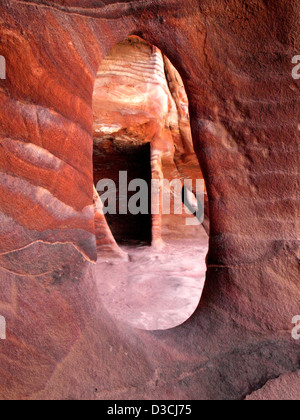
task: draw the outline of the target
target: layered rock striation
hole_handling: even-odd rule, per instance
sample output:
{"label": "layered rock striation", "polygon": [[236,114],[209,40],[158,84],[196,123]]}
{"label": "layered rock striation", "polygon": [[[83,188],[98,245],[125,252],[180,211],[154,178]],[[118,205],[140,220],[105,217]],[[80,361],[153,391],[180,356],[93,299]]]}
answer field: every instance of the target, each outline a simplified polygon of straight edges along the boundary
{"label": "layered rock striation", "polygon": [[[292,318],[299,313],[299,83],[292,78],[291,58],[299,53],[299,5],[297,1],[209,0],[106,1],[33,1],[1,0],[0,5],[0,55],[5,56],[7,67],[6,80],[0,80],[0,313],[7,321],[7,340],[0,340],[0,399],[103,399],[176,398],[189,399],[241,399],[261,388],[271,380],[287,373],[287,383],[297,384],[300,352],[299,343],[291,338]],[[206,182],[210,216],[210,245],[206,285],[200,305],[191,319],[175,329],[161,332],[143,332],[112,320],[102,305],[92,262],[97,259],[93,197],[93,90],[99,65],[113,48],[134,33],[161,50],[177,68],[184,82],[189,102],[193,143]]]}

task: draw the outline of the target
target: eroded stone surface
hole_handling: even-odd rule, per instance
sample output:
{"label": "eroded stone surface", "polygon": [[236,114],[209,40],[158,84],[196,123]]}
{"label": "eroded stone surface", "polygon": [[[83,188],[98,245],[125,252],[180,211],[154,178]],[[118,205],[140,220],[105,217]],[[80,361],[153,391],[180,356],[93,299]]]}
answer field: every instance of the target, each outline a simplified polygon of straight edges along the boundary
{"label": "eroded stone surface", "polygon": [[[291,57],[299,53],[299,4],[295,1],[232,0],[228,2],[209,0],[119,2],[105,1],[103,8],[89,0],[82,2],[75,0],[31,3],[13,0],[1,2],[0,53],[7,59],[7,80],[0,80],[0,197],[1,219],[0,261],[1,267],[0,314],[7,317],[7,341],[0,341],[0,395],[1,399],[20,398],[131,398],[240,399],[259,389],[269,380],[299,369],[300,345],[291,339],[291,320],[299,311],[299,85],[291,76]],[[141,332],[113,320],[103,308],[90,261],[96,259],[94,228],[92,158],[92,96],[95,77],[101,61],[112,48],[134,32],[163,51],[177,67],[184,81],[189,99],[193,140],[205,179],[209,198],[211,229],[207,279],[200,305],[190,321],[173,330],[160,332]]]}
{"label": "eroded stone surface", "polygon": [[278,401],[288,401],[292,400],[295,401],[300,400],[300,376],[299,372],[282,375],[278,379],[270,380],[264,387],[250,395],[246,400],[253,401],[267,401],[271,400]]}

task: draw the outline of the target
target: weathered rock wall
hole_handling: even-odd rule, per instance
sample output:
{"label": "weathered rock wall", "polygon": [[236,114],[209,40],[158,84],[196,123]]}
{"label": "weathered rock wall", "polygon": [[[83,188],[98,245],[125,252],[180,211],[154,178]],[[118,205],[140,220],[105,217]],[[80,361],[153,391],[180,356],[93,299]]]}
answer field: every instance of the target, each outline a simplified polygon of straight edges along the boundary
{"label": "weathered rock wall", "polygon": [[[299,3],[295,1],[234,0],[226,1],[166,0],[122,2],[103,1],[100,8],[95,1],[51,1],[28,2],[1,0],[0,53],[7,59],[7,80],[0,80],[0,192],[1,226],[0,262],[1,268],[0,313],[7,318],[7,341],[0,341],[0,398],[182,398],[239,399],[262,387],[268,380],[299,369],[300,345],[291,339],[291,318],[299,312],[299,84],[291,78],[291,57],[299,52]],[[141,332],[113,322],[101,306],[90,261],[96,258],[94,229],[92,166],[92,93],[97,70],[103,57],[117,44],[132,34],[137,34],[163,51],[176,66],[183,78],[189,99],[194,144],[206,182],[209,197],[211,232],[206,289],[197,313],[182,326],[170,331],[155,333]]]}

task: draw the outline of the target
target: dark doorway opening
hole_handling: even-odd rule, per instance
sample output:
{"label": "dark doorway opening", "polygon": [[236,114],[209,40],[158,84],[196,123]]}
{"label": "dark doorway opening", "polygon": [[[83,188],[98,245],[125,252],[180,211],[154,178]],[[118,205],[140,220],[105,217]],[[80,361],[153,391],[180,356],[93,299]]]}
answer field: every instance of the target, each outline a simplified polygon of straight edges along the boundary
{"label": "dark doorway opening", "polygon": [[[150,245],[152,240],[151,195],[150,196],[151,176],[151,158],[150,143],[142,144],[114,137],[106,137],[108,138],[94,139],[94,176],[95,186],[102,179],[109,179],[115,182],[117,192],[117,214],[106,214],[106,219],[109,226],[116,241],[120,244],[134,245],[139,244]],[[119,180],[120,172],[127,172],[127,203],[136,192],[128,192],[128,187],[131,181],[138,179],[144,180],[149,187],[148,206],[148,214],[142,214],[132,215],[128,210],[127,214],[119,214],[121,194]]]}

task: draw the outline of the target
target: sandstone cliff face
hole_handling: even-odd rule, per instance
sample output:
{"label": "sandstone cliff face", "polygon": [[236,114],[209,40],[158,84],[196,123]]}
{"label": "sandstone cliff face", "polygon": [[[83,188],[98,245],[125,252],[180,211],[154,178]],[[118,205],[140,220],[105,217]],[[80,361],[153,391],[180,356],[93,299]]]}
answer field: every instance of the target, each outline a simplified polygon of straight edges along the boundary
{"label": "sandstone cliff face", "polygon": [[[113,50],[103,61],[98,71],[94,91],[93,109],[94,113],[94,127],[95,135],[101,138],[106,134],[115,134],[119,133],[119,137],[127,135],[129,138],[134,135],[144,142],[151,142],[155,136],[158,142],[158,146],[166,151],[172,152],[171,147],[167,142],[171,136],[164,135],[159,132],[167,129],[169,124],[169,116],[175,118],[170,112],[171,107],[175,115],[174,106],[165,77],[163,57],[159,49],[150,45],[138,37],[132,37],[117,45]],[[152,130],[148,128],[152,125]],[[164,140],[166,144],[162,144]]]}
{"label": "sandstone cliff face", "polygon": [[[183,398],[240,399],[260,388],[269,380],[299,369],[300,344],[290,338],[291,320],[299,311],[299,85],[291,76],[291,57],[299,53],[299,4],[295,1],[232,0],[228,2],[213,0],[167,0],[128,2],[104,1],[101,6],[91,0],[22,2],[1,0],[0,53],[7,60],[7,79],[0,81],[0,193],[1,225],[0,258],[0,312],[7,320],[7,341],[0,341],[0,398]],[[93,124],[92,101],[94,84],[100,63],[113,47],[134,33],[157,47],[173,62],[183,78],[189,100],[194,145],[207,186],[211,225],[207,280],[203,298],[197,312],[187,323],[173,330],[156,333],[141,332],[113,321],[103,308],[97,290],[91,261],[97,259],[94,226],[92,151],[93,147]],[[291,376],[292,385],[299,379]]]}

